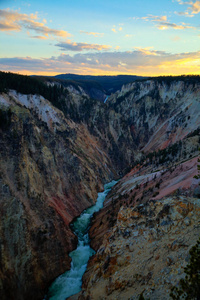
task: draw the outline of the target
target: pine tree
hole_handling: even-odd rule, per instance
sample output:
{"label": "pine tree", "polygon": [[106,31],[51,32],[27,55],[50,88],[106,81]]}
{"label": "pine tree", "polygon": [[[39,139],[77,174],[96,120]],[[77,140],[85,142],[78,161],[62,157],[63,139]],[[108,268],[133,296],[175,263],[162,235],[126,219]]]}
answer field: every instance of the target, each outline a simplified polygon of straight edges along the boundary
{"label": "pine tree", "polygon": [[190,253],[190,260],[189,264],[185,267],[184,272],[185,270],[186,275],[185,279],[181,279],[179,283],[180,287],[179,288],[175,287],[172,288],[170,295],[172,299],[177,300],[181,299],[190,300],[200,300],[200,237],[195,246],[192,247],[189,253]]}
{"label": "pine tree", "polygon": [[[197,165],[198,175],[195,175],[194,178],[199,179],[200,177],[200,165]],[[198,158],[198,162],[200,162],[200,158]],[[199,150],[200,152],[200,147]]]}
{"label": "pine tree", "polygon": [[[197,166],[198,171],[198,175],[195,175],[194,178],[199,179],[200,177],[200,165]],[[198,162],[200,162],[200,159],[198,159]]]}

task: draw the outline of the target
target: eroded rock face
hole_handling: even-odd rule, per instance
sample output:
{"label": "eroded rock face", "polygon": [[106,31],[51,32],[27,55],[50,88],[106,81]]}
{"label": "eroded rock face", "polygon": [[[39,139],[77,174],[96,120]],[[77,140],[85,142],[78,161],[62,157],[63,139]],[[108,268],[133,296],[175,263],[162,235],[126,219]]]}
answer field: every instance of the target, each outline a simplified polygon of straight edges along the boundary
{"label": "eroded rock face", "polygon": [[[93,216],[90,230],[91,246],[97,251],[99,248],[107,231],[116,223],[118,212],[122,206],[132,206],[138,203],[144,204],[151,199],[155,199],[160,200],[164,197],[174,194],[180,195],[183,194],[189,197],[196,195],[198,198],[198,180],[193,177],[198,173],[197,169],[199,149],[199,136],[192,137],[189,137],[183,140],[181,145],[176,151],[175,156],[171,159],[171,151],[168,149],[160,154],[156,153],[154,158],[151,163],[147,157],[139,163],[116,184],[105,200],[103,209]],[[167,155],[164,163],[162,158],[165,153]],[[162,164],[158,162],[162,160]],[[193,152],[192,149],[196,149]]]}
{"label": "eroded rock face", "polygon": [[121,90],[117,92],[108,99],[108,104],[120,114],[124,116],[130,127],[132,136],[138,145],[143,151],[147,152],[155,150],[159,148],[161,149],[165,148],[171,144],[184,138],[189,133],[200,125],[199,115],[196,112],[200,110],[200,103],[199,99],[200,89],[200,84],[198,81],[195,83],[178,79],[173,80],[151,80],[153,79],[140,82],[136,82],[123,86]]}
{"label": "eroded rock face", "polygon": [[[31,109],[23,107],[15,101],[13,97],[4,96],[4,100],[7,106],[3,107],[5,122],[1,127],[0,156],[0,196],[1,218],[0,223],[1,241],[1,260],[0,291],[1,299],[40,299],[44,296],[45,290],[53,279],[70,267],[70,259],[67,254],[76,247],[77,239],[72,233],[69,227],[70,222],[86,208],[95,203],[97,192],[103,188],[103,184],[114,176],[115,172],[107,155],[101,150],[97,139],[91,135],[84,124],[77,125],[73,122],[64,118],[63,114],[55,109],[49,104],[42,110],[34,111],[35,106]],[[41,98],[41,106],[45,104]],[[49,107],[49,114],[45,111]],[[54,115],[54,119],[49,115]]]}
{"label": "eroded rock face", "polygon": [[60,274],[70,267],[70,261],[66,254],[76,246],[76,238],[65,224],[63,220],[59,217],[51,207],[44,203],[44,198],[37,199],[38,204],[34,198],[29,201],[21,193],[14,190],[9,185],[5,184],[6,180],[0,179],[1,208],[1,224],[0,228],[1,242],[1,252],[0,291],[1,299],[42,299],[49,280],[53,280],[55,274]]}
{"label": "eroded rock face", "polygon": [[145,156],[136,164],[134,168],[119,181],[108,195],[104,203],[104,208],[94,216],[90,230],[91,244],[97,253],[89,264],[83,280],[83,292],[74,299],[139,299],[140,294],[144,291],[144,297],[152,299],[169,299],[170,290],[172,286],[177,284],[184,275],[184,268],[189,261],[189,250],[196,242],[200,234],[199,217],[200,212],[198,190],[200,180],[193,177],[198,173],[197,168],[199,152],[199,137],[198,132],[183,139],[181,143],[174,144],[172,148],[168,147],[163,151],[159,151],[149,156]]}
{"label": "eroded rock face", "polygon": [[161,200],[153,200],[143,204],[136,205],[133,207],[121,207],[117,216],[117,222],[107,233],[104,237],[103,241],[96,254],[90,261],[87,271],[84,276],[82,294],[76,299],[138,299],[140,294],[144,291],[144,297],[152,299],[169,299],[170,290],[172,286],[177,284],[180,279],[184,277],[184,268],[187,264],[189,260],[189,250],[196,242],[199,236],[200,230],[199,223],[200,211],[199,200],[196,198],[182,196],[178,197],[174,196],[172,197],[167,197]]}

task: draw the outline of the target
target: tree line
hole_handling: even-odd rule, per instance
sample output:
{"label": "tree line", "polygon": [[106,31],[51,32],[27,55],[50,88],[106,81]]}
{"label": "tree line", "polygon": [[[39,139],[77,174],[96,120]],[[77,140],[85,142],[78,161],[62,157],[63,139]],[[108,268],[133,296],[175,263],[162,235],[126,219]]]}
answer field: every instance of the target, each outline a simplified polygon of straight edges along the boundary
{"label": "tree line", "polygon": [[67,96],[69,93],[63,86],[58,84],[52,85],[48,85],[46,84],[36,77],[32,77],[8,72],[0,72],[0,93],[6,92],[11,89],[15,90],[19,93],[26,94],[37,94],[42,96],[46,99],[50,101],[53,105],[60,109],[63,109],[63,98]]}

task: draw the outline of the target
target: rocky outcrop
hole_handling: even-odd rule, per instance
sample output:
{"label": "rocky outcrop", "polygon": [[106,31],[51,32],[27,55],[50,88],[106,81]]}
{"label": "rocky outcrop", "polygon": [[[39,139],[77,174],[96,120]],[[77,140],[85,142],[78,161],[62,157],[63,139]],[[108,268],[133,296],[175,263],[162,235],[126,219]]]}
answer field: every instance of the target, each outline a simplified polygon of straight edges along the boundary
{"label": "rocky outcrop", "polygon": [[149,199],[161,199],[166,196],[176,193],[181,194],[181,193],[186,194],[189,196],[198,195],[198,181],[194,177],[197,173],[197,164],[199,152],[199,134],[186,138],[180,143],[161,151],[151,153],[140,160],[130,172],[123,177],[114,187],[105,200],[103,209],[97,214],[95,214],[91,224],[90,233],[92,247],[97,251],[101,244],[104,236],[109,229],[111,227],[115,224],[120,207],[123,205],[131,206],[137,203],[145,203],[149,201]]}
{"label": "rocky outcrop", "polygon": [[131,130],[132,137],[140,148],[142,151],[148,152],[159,148],[162,149],[184,138],[189,133],[200,126],[200,122],[199,115],[195,112],[200,111],[200,102],[199,98],[200,90],[200,84],[198,76],[194,82],[188,78],[182,78],[163,78],[147,80],[130,84],[122,87],[121,91],[116,93],[108,99],[108,104],[116,110],[119,114],[123,115]]}
{"label": "rocky outcrop", "polygon": [[109,230],[95,256],[91,259],[86,272],[84,276],[82,293],[75,299],[89,299],[93,300],[104,299],[139,299],[140,294],[143,294],[146,299],[169,299],[170,290],[172,286],[177,284],[180,279],[184,277],[184,268],[189,261],[189,250],[196,242],[199,236],[200,228],[199,222],[200,212],[199,200],[196,198],[181,196],[173,196],[171,197],[166,197],[161,200],[151,200],[144,204],[135,205],[134,207],[121,207],[117,216],[117,221],[114,227]]}
{"label": "rocky outcrop", "polygon": [[200,210],[199,203],[199,180],[193,177],[198,173],[197,168],[199,153],[199,130],[171,147],[155,152],[143,157],[128,174],[117,183],[105,200],[103,209],[93,217],[90,231],[91,245],[98,252],[90,261],[83,280],[83,291],[73,299],[139,299],[140,294],[144,294],[145,299],[169,299],[171,287],[178,284],[179,280],[184,277],[184,268],[189,261],[189,250],[196,242],[200,234],[199,217]]}

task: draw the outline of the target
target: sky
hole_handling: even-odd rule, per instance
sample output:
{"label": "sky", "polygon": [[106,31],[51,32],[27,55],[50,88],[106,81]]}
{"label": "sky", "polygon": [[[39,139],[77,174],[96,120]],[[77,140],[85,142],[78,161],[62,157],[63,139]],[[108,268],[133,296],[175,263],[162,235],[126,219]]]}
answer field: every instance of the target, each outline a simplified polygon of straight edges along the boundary
{"label": "sky", "polygon": [[188,74],[200,74],[200,1],[166,0],[56,0],[0,0],[0,70],[29,75],[47,75],[52,76],[65,73],[100,75],[107,75],[130,74],[144,76],[175,75]]}

